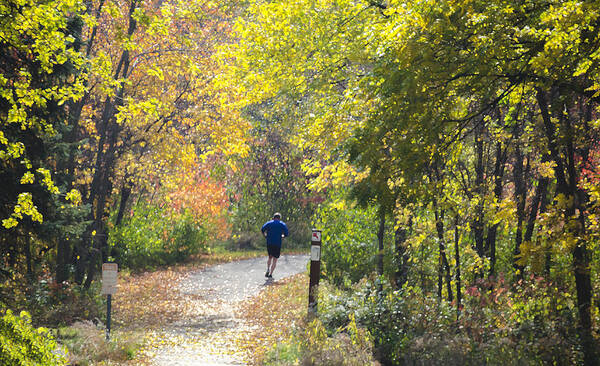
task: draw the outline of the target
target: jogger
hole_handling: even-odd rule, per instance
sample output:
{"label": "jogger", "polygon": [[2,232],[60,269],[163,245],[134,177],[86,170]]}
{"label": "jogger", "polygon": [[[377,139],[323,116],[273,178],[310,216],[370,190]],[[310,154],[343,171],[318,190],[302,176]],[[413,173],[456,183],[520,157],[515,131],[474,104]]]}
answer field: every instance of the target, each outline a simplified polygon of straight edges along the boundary
{"label": "jogger", "polygon": [[268,259],[267,262],[267,269],[265,277],[271,277],[276,266],[277,260],[280,256],[281,245],[283,237],[287,237],[289,234],[287,226],[281,219],[280,213],[275,213],[272,220],[268,221],[262,226],[261,231],[266,238],[267,244]]}

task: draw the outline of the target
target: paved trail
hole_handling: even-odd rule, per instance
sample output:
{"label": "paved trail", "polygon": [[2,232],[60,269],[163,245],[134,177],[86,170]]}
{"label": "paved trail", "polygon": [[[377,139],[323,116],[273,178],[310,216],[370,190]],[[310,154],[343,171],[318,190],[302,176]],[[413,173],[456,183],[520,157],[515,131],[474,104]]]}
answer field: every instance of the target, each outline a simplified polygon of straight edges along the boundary
{"label": "paved trail", "polygon": [[237,345],[244,341],[252,327],[236,316],[237,307],[244,299],[258,295],[263,288],[273,282],[306,271],[309,259],[306,255],[281,256],[278,262],[273,279],[267,280],[264,276],[266,269],[266,258],[257,258],[217,265],[201,271],[193,272],[179,284],[179,288],[194,305],[186,317],[156,332],[151,336],[159,346],[149,352],[153,365],[160,366],[226,366],[246,364],[244,355],[240,353]]}

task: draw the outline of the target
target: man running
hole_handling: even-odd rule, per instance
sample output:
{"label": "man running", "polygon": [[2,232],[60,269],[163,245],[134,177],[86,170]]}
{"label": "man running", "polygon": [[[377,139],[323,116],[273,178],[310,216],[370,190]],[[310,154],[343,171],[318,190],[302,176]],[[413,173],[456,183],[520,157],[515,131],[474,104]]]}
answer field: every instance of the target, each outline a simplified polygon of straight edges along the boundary
{"label": "man running", "polygon": [[262,226],[261,231],[266,238],[267,242],[268,259],[267,264],[267,269],[265,277],[271,278],[274,270],[276,266],[277,260],[280,256],[281,245],[283,237],[287,237],[289,234],[287,226],[283,221],[282,223],[280,213],[275,213],[272,220],[268,221]]}

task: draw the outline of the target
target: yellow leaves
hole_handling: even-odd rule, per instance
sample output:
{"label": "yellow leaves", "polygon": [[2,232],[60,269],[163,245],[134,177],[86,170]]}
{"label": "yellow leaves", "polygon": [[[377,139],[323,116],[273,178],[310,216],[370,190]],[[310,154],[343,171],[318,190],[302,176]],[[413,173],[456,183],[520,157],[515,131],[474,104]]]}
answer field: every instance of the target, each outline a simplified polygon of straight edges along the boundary
{"label": "yellow leaves", "polygon": [[42,175],[42,183],[47,189],[50,193],[57,194],[59,193],[59,190],[52,180],[51,175],[49,170],[44,168],[38,168],[36,171]]}
{"label": "yellow leaves", "polygon": [[109,1],[103,8],[106,13],[112,18],[119,18],[120,16],[120,12],[118,7],[116,3]]}
{"label": "yellow leaves", "polygon": [[149,69],[147,70],[147,74],[151,76],[157,77],[159,80],[164,81],[164,76],[163,72],[161,68],[155,68],[153,69]]}
{"label": "yellow leaves", "polygon": [[27,192],[24,192],[18,195],[17,204],[16,204],[10,217],[2,220],[2,224],[6,229],[14,227],[18,225],[18,220],[22,219],[24,215],[30,217],[32,221],[42,222],[43,218],[41,214],[33,203],[33,197],[31,193]]}
{"label": "yellow leaves", "polygon": [[27,171],[22,177],[20,181],[21,184],[30,184],[34,182],[34,176],[31,172]]}
{"label": "yellow leaves", "polygon": [[66,200],[71,202],[73,205],[77,205],[81,204],[82,200],[82,198],[81,194],[78,190],[74,189],[73,189],[67,193],[66,194],[65,198]]}
{"label": "yellow leaves", "polygon": [[538,173],[539,173],[541,177],[548,178],[553,178],[554,176],[554,171],[556,166],[556,162],[541,162],[538,166]]}
{"label": "yellow leaves", "polygon": [[583,59],[579,64],[573,74],[576,77],[585,74],[593,63],[594,62],[590,59]]}

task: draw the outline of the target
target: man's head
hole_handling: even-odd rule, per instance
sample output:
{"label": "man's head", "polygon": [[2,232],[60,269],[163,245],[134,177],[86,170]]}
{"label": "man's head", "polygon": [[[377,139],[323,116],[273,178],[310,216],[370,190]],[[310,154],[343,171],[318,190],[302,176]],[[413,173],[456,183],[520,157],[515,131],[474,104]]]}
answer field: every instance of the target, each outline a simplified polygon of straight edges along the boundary
{"label": "man's head", "polygon": [[273,219],[276,220],[280,220],[281,218],[281,214],[277,212],[273,215]]}

